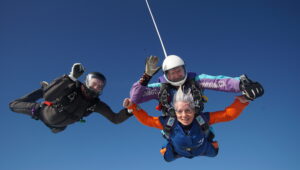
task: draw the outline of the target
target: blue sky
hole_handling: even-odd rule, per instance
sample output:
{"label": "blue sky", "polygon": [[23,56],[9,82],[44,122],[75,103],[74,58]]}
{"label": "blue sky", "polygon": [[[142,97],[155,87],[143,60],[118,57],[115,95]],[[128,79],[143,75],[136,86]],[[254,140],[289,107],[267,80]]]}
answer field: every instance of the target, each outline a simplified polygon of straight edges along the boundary
{"label": "blue sky", "polygon": [[[240,117],[233,121],[215,125],[216,137],[220,145],[219,155],[214,158],[199,157],[192,159],[180,159],[170,163],[164,162],[159,152],[160,147],[165,143],[158,130],[140,125],[134,117],[119,125],[115,125],[96,113],[87,118],[85,124],[77,123],[69,126],[67,130],[58,134],[52,134],[41,122],[33,120],[27,116],[11,112],[8,107],[9,102],[39,87],[39,82],[43,80],[49,81],[63,74],[68,74],[73,63],[80,62],[86,67],[86,71],[100,71],[106,75],[108,82],[101,99],[110,105],[115,112],[121,110],[123,99],[128,96],[132,84],[138,80],[144,69],[145,58],[150,55],[160,56],[160,64],[164,56],[144,0],[133,0],[129,1],[119,0],[101,1],[59,0],[43,1],[33,0],[0,0],[0,70],[2,74],[1,88],[0,151],[0,170],[36,170],[95,169],[116,170],[121,169],[142,170],[188,169],[250,169],[294,170],[299,169],[299,128],[298,98],[299,94],[300,21],[299,1],[289,0],[230,0],[226,1],[220,0],[209,1],[195,0],[149,0],[168,53],[177,54],[183,58],[189,71],[214,75],[238,76],[245,73],[251,78],[260,82],[265,86],[265,95],[248,106]],[[224,108],[232,102],[235,94],[207,90],[206,95],[210,98],[206,106],[206,111],[216,111]],[[153,116],[161,115],[154,108],[157,102],[153,101],[140,105]]]}

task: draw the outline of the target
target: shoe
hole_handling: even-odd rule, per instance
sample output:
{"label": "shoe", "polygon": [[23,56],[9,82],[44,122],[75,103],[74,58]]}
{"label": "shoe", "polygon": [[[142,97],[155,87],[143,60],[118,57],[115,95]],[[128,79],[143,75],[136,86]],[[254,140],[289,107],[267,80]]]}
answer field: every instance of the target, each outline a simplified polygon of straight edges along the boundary
{"label": "shoe", "polygon": [[215,149],[218,149],[219,147],[218,142],[217,141],[213,141],[212,144]]}
{"label": "shoe", "polygon": [[162,148],[160,151],[161,154],[164,155],[166,151],[166,148]]}
{"label": "shoe", "polygon": [[45,81],[41,81],[43,82],[40,82],[41,88],[44,89],[49,85],[49,83]]}

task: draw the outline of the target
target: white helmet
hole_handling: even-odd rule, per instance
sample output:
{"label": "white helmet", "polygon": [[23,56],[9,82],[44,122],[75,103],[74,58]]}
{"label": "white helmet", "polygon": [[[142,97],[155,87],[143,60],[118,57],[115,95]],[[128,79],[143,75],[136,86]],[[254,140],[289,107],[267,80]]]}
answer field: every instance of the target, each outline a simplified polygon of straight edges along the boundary
{"label": "white helmet", "polygon": [[187,74],[185,70],[185,76],[182,80],[175,82],[168,79],[166,73],[167,75],[167,71],[177,67],[179,66],[183,66],[184,68],[184,61],[178,56],[174,55],[171,55],[167,56],[163,62],[162,67],[163,72],[164,70],[164,76],[167,82],[168,82],[172,85],[174,86],[178,86],[183,85],[187,78]]}

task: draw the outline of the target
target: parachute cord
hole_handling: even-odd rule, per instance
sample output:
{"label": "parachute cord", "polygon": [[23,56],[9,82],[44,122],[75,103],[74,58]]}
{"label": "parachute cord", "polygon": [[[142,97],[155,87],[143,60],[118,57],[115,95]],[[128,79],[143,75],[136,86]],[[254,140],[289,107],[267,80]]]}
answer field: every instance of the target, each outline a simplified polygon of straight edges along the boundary
{"label": "parachute cord", "polygon": [[154,25],[160,41],[162,48],[166,59],[167,55],[163,42],[161,37],[157,26],[153,15],[149,4],[148,1],[149,0],[145,0],[150,14]]}

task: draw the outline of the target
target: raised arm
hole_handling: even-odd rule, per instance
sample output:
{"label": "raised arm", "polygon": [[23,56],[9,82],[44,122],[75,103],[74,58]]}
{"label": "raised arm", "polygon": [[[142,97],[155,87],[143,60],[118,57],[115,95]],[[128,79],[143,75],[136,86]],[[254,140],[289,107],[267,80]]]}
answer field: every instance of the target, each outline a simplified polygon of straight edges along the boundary
{"label": "raised arm", "polygon": [[143,103],[147,101],[155,99],[158,100],[158,95],[160,87],[160,85],[159,83],[155,84],[152,84],[152,86],[142,85],[140,81],[135,83],[134,83],[130,91],[130,97],[133,102],[138,104]]}
{"label": "raised arm", "polygon": [[130,91],[130,97],[133,103],[137,103],[137,104],[145,102],[149,100],[156,99],[158,99],[158,93],[160,88],[160,84],[152,85],[153,86],[148,86],[148,84],[154,74],[158,71],[159,71],[160,67],[157,66],[158,62],[158,57],[152,56],[151,56],[147,58],[146,62],[145,71],[144,73],[138,82],[134,83]]}
{"label": "raised arm", "polygon": [[69,76],[73,81],[75,81],[84,73],[85,69],[81,63],[74,63],[73,65],[70,73]]}
{"label": "raised arm", "polygon": [[209,124],[212,124],[217,123],[230,121],[236,119],[242,112],[249,103],[244,97],[240,96],[238,96],[231,105],[226,108],[225,110],[213,112],[210,112],[210,115]]}

